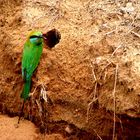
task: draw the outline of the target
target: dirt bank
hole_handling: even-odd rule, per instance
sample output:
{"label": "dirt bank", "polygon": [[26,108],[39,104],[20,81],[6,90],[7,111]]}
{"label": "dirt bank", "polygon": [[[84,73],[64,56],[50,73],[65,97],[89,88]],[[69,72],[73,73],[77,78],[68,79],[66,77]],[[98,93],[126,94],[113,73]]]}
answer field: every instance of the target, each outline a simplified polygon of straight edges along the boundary
{"label": "dirt bank", "polygon": [[[61,33],[62,38],[59,44],[54,49],[50,50],[44,48],[41,60],[37,70],[34,75],[32,81],[32,87],[31,92],[34,93],[31,97],[29,101],[26,102],[24,110],[24,118],[34,122],[39,129],[40,127],[40,132],[49,134],[56,133],[62,134],[65,139],[79,139],[85,140],[98,139],[134,139],[140,137],[140,76],[139,56],[140,52],[140,10],[139,8],[140,4],[138,0],[128,2],[101,0],[90,1],[82,0],[34,0],[35,1],[27,0],[4,0],[0,2],[1,7],[0,16],[0,39],[1,43],[0,48],[0,112],[13,117],[18,115],[21,107],[21,103],[20,95],[23,85],[21,74],[21,57],[24,43],[26,39],[26,35],[32,30],[36,29],[45,32],[53,28],[58,29]],[[47,94],[51,101],[45,101],[42,97],[42,93]]]}

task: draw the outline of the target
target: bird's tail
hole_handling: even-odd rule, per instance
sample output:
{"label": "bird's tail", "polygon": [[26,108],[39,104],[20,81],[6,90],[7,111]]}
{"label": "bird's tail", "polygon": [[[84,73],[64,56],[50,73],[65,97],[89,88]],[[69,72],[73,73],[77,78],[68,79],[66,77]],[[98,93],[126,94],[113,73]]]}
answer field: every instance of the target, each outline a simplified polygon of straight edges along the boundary
{"label": "bird's tail", "polygon": [[23,98],[24,99],[20,113],[18,121],[18,125],[19,123],[23,112],[24,106],[24,105],[26,101],[29,97],[30,90],[31,84],[31,80],[26,80],[24,84],[23,90],[21,94],[21,98]]}
{"label": "bird's tail", "polygon": [[21,94],[21,98],[24,98],[25,102],[27,98],[28,100],[30,91],[31,84],[31,80],[26,80],[24,84],[23,90]]}
{"label": "bird's tail", "polygon": [[23,111],[25,102],[25,101],[24,99],[22,106],[20,114],[19,113],[18,124],[19,124]]}

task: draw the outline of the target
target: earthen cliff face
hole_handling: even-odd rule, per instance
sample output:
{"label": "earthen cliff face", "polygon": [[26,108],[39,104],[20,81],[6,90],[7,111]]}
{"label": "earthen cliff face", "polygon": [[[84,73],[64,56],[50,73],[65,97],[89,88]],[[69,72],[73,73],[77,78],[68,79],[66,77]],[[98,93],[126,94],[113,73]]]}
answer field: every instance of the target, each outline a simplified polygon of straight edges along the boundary
{"label": "earthen cliff face", "polygon": [[[140,5],[138,1],[132,2],[123,2],[113,3],[106,1],[99,0],[95,1],[76,0],[66,1],[55,1],[37,0],[33,1],[27,0],[23,1],[21,0],[13,1],[7,0],[1,2],[0,21],[0,43],[0,112],[14,116],[19,114],[21,103],[20,94],[22,90],[23,83],[21,75],[21,59],[23,47],[27,34],[32,30],[38,30],[45,32],[53,28],[58,29],[61,33],[61,42],[54,48],[50,51],[44,46],[43,54],[39,65],[32,79],[32,95],[29,101],[26,102],[26,106],[24,110],[24,117],[33,121],[36,125],[40,127],[43,132],[49,131],[49,133],[61,133],[68,138],[72,137],[76,139],[80,138],[86,139],[97,138],[108,139],[114,137],[121,139],[132,139],[136,137],[140,137],[140,123],[139,119],[140,115],[140,44],[139,26],[140,22],[138,18],[140,13],[139,8]],[[46,101],[43,95],[47,94],[51,101]]]}

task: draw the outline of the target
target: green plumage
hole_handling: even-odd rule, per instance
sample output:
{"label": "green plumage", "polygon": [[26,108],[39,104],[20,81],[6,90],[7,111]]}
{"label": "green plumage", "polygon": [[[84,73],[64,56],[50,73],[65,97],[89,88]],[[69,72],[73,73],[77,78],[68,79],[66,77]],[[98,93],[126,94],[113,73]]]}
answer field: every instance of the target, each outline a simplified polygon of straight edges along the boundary
{"label": "green plumage", "polygon": [[22,76],[24,80],[24,85],[23,90],[21,96],[24,100],[25,102],[28,99],[30,91],[31,84],[31,80],[33,73],[37,67],[39,63],[43,48],[43,44],[42,33],[37,31],[33,31],[35,32],[31,32],[24,45],[23,53],[22,58]]}

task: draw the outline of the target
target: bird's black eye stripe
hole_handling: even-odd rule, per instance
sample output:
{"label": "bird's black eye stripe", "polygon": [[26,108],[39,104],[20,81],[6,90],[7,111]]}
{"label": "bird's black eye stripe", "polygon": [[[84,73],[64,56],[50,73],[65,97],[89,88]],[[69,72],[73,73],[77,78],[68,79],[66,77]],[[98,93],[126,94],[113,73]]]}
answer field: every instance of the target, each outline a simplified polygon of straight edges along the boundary
{"label": "bird's black eye stripe", "polygon": [[42,38],[42,36],[33,35],[29,37],[31,38],[29,39],[36,38]]}

